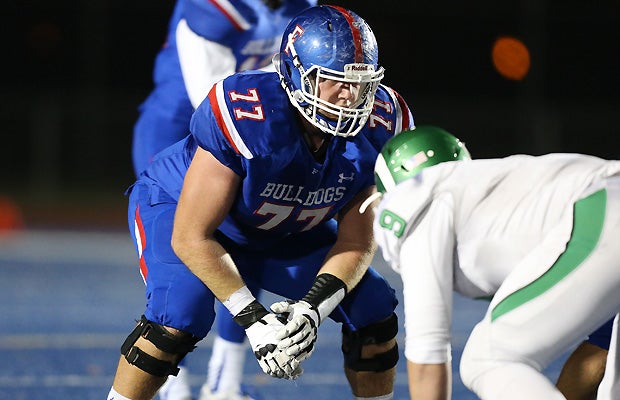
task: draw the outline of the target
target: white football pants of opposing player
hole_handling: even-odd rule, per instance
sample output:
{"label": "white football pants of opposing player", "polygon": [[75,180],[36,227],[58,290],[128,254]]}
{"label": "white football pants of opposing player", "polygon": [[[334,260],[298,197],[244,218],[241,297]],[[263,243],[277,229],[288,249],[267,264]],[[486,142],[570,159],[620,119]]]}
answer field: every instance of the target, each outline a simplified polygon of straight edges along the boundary
{"label": "white football pants of opposing player", "polygon": [[[620,178],[614,177],[603,182],[604,186],[589,188],[580,201],[588,201],[588,196],[602,189],[606,189],[606,205],[598,208],[602,223],[599,240],[591,252],[583,249],[584,242],[579,234],[589,230],[590,214],[576,215],[573,235],[563,254],[558,254],[556,249],[551,255],[549,250],[561,248],[564,244],[558,242],[558,236],[551,232],[543,242],[511,272],[496,293],[484,318],[474,329],[465,347],[460,366],[461,377],[465,385],[482,399],[505,400],[541,399],[550,400],[565,398],[540,371],[620,310]],[[581,255],[585,258],[561,279],[549,281],[547,285],[539,288],[540,293],[521,302],[513,296],[520,289],[540,280],[542,264],[557,266],[563,258],[573,262]],[[608,359],[608,366],[613,369],[613,376],[609,376],[608,394],[617,384],[618,347],[612,343]],[[512,296],[517,305],[499,316],[494,310],[502,301]],[[618,340],[616,317],[614,341]],[[620,398],[616,397],[598,397],[607,400]],[[582,228],[577,227],[579,217]],[[546,266],[545,272],[554,269]]]}

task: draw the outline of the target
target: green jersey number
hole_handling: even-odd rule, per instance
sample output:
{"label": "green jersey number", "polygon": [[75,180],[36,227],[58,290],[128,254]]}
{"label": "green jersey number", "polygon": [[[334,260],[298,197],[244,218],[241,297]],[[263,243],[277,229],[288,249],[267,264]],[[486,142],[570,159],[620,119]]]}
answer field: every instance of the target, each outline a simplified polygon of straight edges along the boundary
{"label": "green jersey number", "polygon": [[380,215],[379,222],[381,227],[388,229],[394,232],[394,234],[398,239],[404,234],[406,226],[406,221],[402,218],[396,214],[391,211],[384,209]]}

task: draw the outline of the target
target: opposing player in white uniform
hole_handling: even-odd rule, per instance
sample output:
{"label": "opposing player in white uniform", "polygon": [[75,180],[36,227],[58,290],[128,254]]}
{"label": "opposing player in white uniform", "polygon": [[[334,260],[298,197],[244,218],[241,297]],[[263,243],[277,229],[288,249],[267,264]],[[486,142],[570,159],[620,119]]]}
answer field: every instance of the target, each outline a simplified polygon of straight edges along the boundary
{"label": "opposing player in white uniform", "polygon": [[552,154],[540,156],[517,155],[501,159],[471,160],[463,142],[437,127],[420,127],[395,136],[384,147],[375,168],[378,190],[384,194],[375,216],[374,229],[376,239],[387,262],[400,273],[403,281],[408,375],[411,399],[448,399],[450,395],[450,332],[453,290],[469,298],[492,297],[487,313],[473,330],[465,347],[460,366],[461,377],[465,385],[482,399],[505,400],[563,399],[562,394],[540,371],[620,310],[620,162],[576,154]]}

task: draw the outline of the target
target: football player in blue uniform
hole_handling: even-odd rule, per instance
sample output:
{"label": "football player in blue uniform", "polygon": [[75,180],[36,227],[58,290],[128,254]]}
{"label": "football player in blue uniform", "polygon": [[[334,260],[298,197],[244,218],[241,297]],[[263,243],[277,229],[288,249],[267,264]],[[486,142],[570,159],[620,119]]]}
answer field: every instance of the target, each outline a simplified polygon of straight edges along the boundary
{"label": "football player in blue uniform", "polygon": [[[379,84],[385,71],[379,66],[376,39],[366,22],[353,12],[336,6],[317,6],[296,15],[284,32],[279,52],[274,59],[277,73],[255,71],[238,73],[219,81],[194,113],[189,136],[158,154],[130,190],[128,217],[146,284],[146,312],[122,345],[118,367],[108,399],[150,400],[169,375],[177,373],[177,364],[209,332],[215,318],[214,301],[219,299],[245,332],[262,370],[273,377],[294,379],[303,372],[300,363],[312,353],[319,325],[328,317],[342,325],[344,369],[355,398],[392,399],[398,353],[395,291],[370,264],[375,249],[372,233],[372,210],[361,214],[358,207],[374,190],[373,164],[383,144],[396,133],[414,126],[408,104],[392,89]],[[253,285],[292,300],[274,303],[269,311],[254,298],[247,285]]]}
{"label": "football player in blue uniform", "polygon": [[[224,77],[243,70],[264,68],[274,70],[270,59],[278,52],[281,35],[291,18],[301,11],[316,4],[316,0],[178,0],[170,20],[167,41],[157,56],[154,69],[154,89],[140,108],[140,115],[134,127],[132,155],[136,176],[146,168],[156,153],[188,135],[191,115],[205,97],[213,84]],[[244,344],[245,331],[233,321],[226,309],[218,313],[216,324],[219,336],[214,339],[207,378],[200,391],[200,400],[248,400],[252,398],[246,391],[249,387],[241,385],[246,348]],[[185,366],[181,366],[179,374],[168,379],[159,392],[159,400],[191,400],[191,391],[187,377],[189,372]]]}
{"label": "football player in blue uniform", "polygon": [[278,50],[282,33],[292,17],[303,10],[317,4],[315,0],[178,0],[170,20],[166,42],[157,55],[153,71],[154,89],[139,109],[140,114],[133,131],[132,157],[136,175],[143,171],[157,152],[185,137],[189,132],[189,121],[193,112],[206,96],[212,85],[217,81],[236,72],[252,69],[271,68],[271,59]]}

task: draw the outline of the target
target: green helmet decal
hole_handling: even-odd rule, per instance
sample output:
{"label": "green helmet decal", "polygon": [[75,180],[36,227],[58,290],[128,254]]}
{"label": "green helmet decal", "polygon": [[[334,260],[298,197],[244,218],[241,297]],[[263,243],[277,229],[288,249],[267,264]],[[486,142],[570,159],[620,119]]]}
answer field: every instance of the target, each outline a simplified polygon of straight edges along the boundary
{"label": "green helmet decal", "polygon": [[464,143],[457,138],[443,129],[433,126],[421,126],[411,130],[404,131],[396,135],[386,142],[375,163],[375,180],[378,192],[384,193],[403,181],[414,176],[423,169],[440,163],[450,161],[472,159]]}

